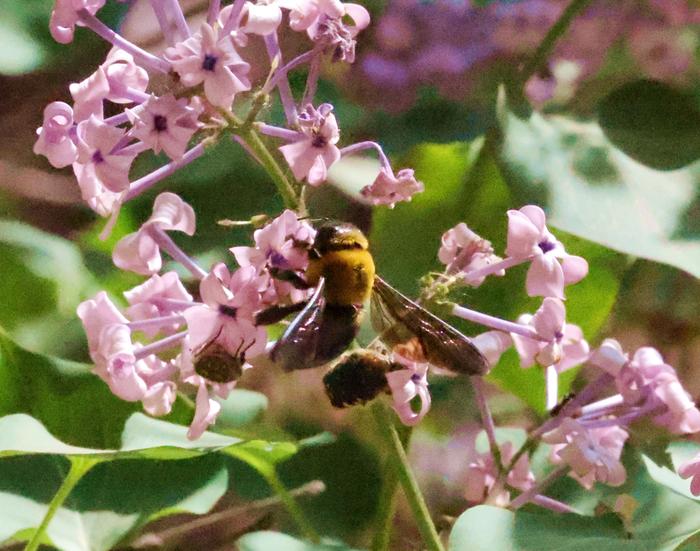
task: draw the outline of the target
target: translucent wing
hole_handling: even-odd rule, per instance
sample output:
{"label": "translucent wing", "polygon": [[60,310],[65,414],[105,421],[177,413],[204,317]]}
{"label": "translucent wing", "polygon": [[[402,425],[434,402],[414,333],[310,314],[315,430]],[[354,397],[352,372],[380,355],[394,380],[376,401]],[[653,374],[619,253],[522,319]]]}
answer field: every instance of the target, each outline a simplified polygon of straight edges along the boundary
{"label": "translucent wing", "polygon": [[303,309],[293,320],[271,350],[270,357],[274,362],[279,363],[285,371],[315,367],[319,365],[313,361],[319,345],[320,330],[323,318],[325,303],[323,296],[325,282],[322,277],[311,298]]}
{"label": "translucent wing", "polygon": [[431,364],[460,374],[479,375],[488,372],[489,363],[470,339],[393,288],[377,275],[375,279],[371,304],[372,309],[371,318],[374,328],[384,342],[392,346],[405,343],[414,337],[419,341],[425,357]]}

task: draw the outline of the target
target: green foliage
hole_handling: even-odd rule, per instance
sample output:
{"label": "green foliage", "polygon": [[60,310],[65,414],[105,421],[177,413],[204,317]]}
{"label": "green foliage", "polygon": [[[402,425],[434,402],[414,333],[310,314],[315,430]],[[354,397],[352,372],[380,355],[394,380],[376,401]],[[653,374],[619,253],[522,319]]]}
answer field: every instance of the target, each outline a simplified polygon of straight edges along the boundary
{"label": "green foliage", "polygon": [[[696,232],[687,232],[688,214],[696,195],[695,177],[690,169],[662,173],[641,165],[612,146],[597,124],[577,122],[561,117],[545,117],[534,113],[529,120],[523,121],[511,115],[505,115],[502,158],[506,178],[521,201],[536,201],[548,211],[552,226],[620,252],[672,265],[700,278],[700,245]],[[580,162],[594,150],[598,160],[594,163]]]}
{"label": "green foliage", "polygon": [[616,89],[600,102],[598,119],[602,129],[613,144],[632,158],[650,167],[660,170],[673,170],[681,168],[700,159],[700,111],[692,95],[680,92],[661,82],[646,80],[638,80]]}
{"label": "green foliage", "polygon": [[269,531],[262,531],[248,534],[239,539],[237,543],[239,551],[267,551],[271,550],[280,551],[354,551],[340,542],[332,541],[327,541],[317,544],[313,544],[302,541],[282,533]]}

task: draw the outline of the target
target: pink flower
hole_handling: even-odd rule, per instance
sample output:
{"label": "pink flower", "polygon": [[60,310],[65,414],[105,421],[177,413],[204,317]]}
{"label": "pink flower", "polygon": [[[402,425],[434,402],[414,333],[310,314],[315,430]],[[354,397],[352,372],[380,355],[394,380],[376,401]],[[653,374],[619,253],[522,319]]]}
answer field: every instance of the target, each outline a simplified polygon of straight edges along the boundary
{"label": "pink flower", "polygon": [[109,94],[110,86],[108,78],[102,65],[94,73],[79,83],[73,83],[69,85],[69,90],[74,101],[74,118],[78,122],[88,119],[93,115],[99,119],[103,119],[103,102]]}
{"label": "pink flower", "polygon": [[339,18],[343,16],[345,12],[343,3],[339,0],[278,0],[278,5],[289,10],[290,27],[296,31],[304,31],[316,23],[319,17],[324,16],[334,18]]}
{"label": "pink flower", "polygon": [[661,80],[678,80],[683,78],[693,66],[695,51],[695,39],[688,39],[688,34],[681,29],[665,27],[655,24],[643,23],[636,26],[628,38],[628,48],[642,70],[648,77]]}
{"label": "pink flower", "polygon": [[552,450],[553,460],[562,461],[571,467],[575,474],[575,478],[585,487],[590,489],[596,480],[612,486],[619,486],[623,484],[626,478],[626,471],[620,460],[621,453],[628,434],[625,430],[617,426],[587,429],[571,418],[567,418],[556,428],[543,436],[543,441],[555,445]]}
{"label": "pink flower", "polygon": [[620,344],[614,339],[605,339],[599,348],[592,352],[588,362],[602,369],[611,375],[618,376],[621,370],[629,360],[628,356],[623,350]]}
{"label": "pink flower", "polygon": [[222,406],[217,401],[210,399],[205,384],[200,384],[197,392],[196,401],[195,415],[188,431],[187,436],[189,440],[197,440],[209,426],[215,422]]}
{"label": "pink flower", "polygon": [[395,175],[382,166],[378,175],[372,184],[364,187],[361,191],[362,196],[368,199],[374,205],[387,205],[392,209],[396,202],[405,201],[410,201],[414,194],[422,192],[424,188],[423,184],[415,179],[414,172],[412,169],[402,169]]}
{"label": "pink flower", "polygon": [[52,11],[49,26],[52,37],[58,42],[64,44],[70,43],[73,39],[75,25],[80,23],[78,13],[79,9],[85,9],[90,13],[94,15],[105,4],[105,0],[56,0],[54,7]]}
{"label": "pink flower", "polygon": [[177,99],[171,94],[160,97],[152,96],[144,103],[132,109],[126,110],[133,127],[129,134],[137,138],[159,154],[162,149],[173,160],[179,159],[183,156],[190,139],[200,126],[198,122],[196,113],[188,106],[185,98]]}
{"label": "pink flower", "polygon": [[544,299],[541,306],[534,315],[524,315],[519,317],[518,322],[533,327],[543,340],[531,339],[515,333],[511,333],[512,340],[519,355],[522,367],[527,368],[537,363],[543,366],[553,365],[559,373],[567,370],[586,361],[589,355],[589,347],[580,328],[575,325],[565,323],[565,308],[563,303],[557,299],[549,297]]}
{"label": "pink flower", "polygon": [[126,324],[128,321],[110,299],[104,291],[100,291],[94,298],[83,302],[77,307],[77,314],[83,324],[87,338],[90,354],[94,361],[98,351],[101,332],[106,326],[116,324]]}
{"label": "pink flower", "polygon": [[300,139],[290,144],[279,147],[297,180],[306,179],[310,185],[317,186],[326,181],[328,168],[340,159],[341,154],[339,148],[335,145],[339,139],[339,131],[335,117],[332,113],[333,106],[324,102],[317,110],[310,105],[299,115]]}
{"label": "pink flower", "polygon": [[38,137],[33,149],[35,154],[46,156],[50,164],[56,168],[63,168],[73,163],[77,157],[77,148],[70,136],[73,126],[73,112],[70,106],[63,102],[52,102],[44,108],[43,125],[36,130]]}
{"label": "pink flower", "polygon": [[[352,64],[355,59],[355,49],[356,43],[355,39],[356,35],[370,24],[370,15],[365,8],[357,4],[348,3],[342,5],[343,14],[337,15],[336,4],[332,3],[328,12],[321,10],[316,18],[306,30],[310,38],[315,42],[323,45],[324,50],[332,52],[332,61],[345,61]],[[353,20],[353,25],[345,23],[346,19]]]}
{"label": "pink flower", "polygon": [[128,326],[124,324],[112,324],[104,327],[100,334],[98,350],[94,358],[95,364],[94,372],[107,383],[114,394],[125,401],[139,401],[144,397],[148,387],[146,383],[139,373],[137,367],[137,361],[134,354],[134,346],[131,339],[131,332]]}
{"label": "pink flower", "polygon": [[73,164],[73,169],[81,189],[82,196],[93,210],[104,216],[111,212],[120,199],[120,193],[127,189],[129,185],[129,171],[136,153],[122,153],[114,150],[124,136],[125,130],[108,125],[92,114],[90,118],[80,123],[77,128],[78,158]]}
{"label": "pink flower", "polygon": [[254,325],[254,313],[260,309],[262,303],[260,294],[267,286],[267,279],[258,275],[256,269],[251,266],[243,267],[230,274],[224,264],[220,263],[213,267],[210,273],[200,282],[200,292],[204,305],[191,307],[183,313],[188,325],[189,348],[195,355],[205,346],[215,340],[231,355],[241,359],[244,364],[247,357],[254,357],[264,352],[267,339],[266,328]]}
{"label": "pink flower", "polygon": [[[470,273],[503,260],[493,253],[493,249],[490,242],[482,238],[471,230],[465,223],[460,223],[444,233],[441,240],[441,246],[438,252],[438,258],[446,267],[446,274],[460,274],[463,282],[476,288],[482,284],[486,276],[472,277]],[[499,270],[492,275],[502,276],[505,274],[505,270]]]}
{"label": "pink flower", "polygon": [[167,415],[171,410],[176,397],[177,387],[175,383],[170,381],[156,383],[148,389],[147,389],[142,399],[142,403],[145,411],[150,415],[155,416],[160,416]]}
{"label": "pink flower", "polygon": [[104,63],[100,66],[103,70],[109,85],[109,91],[105,98],[112,102],[122,104],[134,102],[130,92],[137,92],[141,93],[145,92],[149,82],[149,77],[147,71],[135,63],[132,55],[116,47],[110,50]]}
{"label": "pink flower", "polygon": [[[154,274],[144,283],[123,293],[130,305],[126,312],[133,321],[162,317],[182,312],[189,307],[187,303],[192,303],[193,299],[183,286],[176,272],[171,271],[162,275]],[[162,331],[175,331],[180,325],[174,323],[171,327],[163,326],[151,329],[147,328],[141,329],[146,335],[152,337]]]}
{"label": "pink flower", "polygon": [[487,360],[491,367],[497,364],[503,353],[513,345],[513,340],[509,334],[496,330],[483,333],[476,336],[471,339],[472,344],[477,347]]}
{"label": "pink flower", "polygon": [[[505,508],[510,502],[510,492],[502,488],[497,492],[492,492],[498,476],[498,470],[490,451],[478,455],[469,462],[464,495],[465,499],[471,503],[482,503],[488,498],[488,502]],[[522,491],[528,490],[535,483],[535,478],[529,467],[529,458],[527,453],[521,456],[508,474],[507,481],[508,485]],[[499,445],[502,461],[508,463],[512,459],[515,449],[510,441]]]}
{"label": "pink flower", "polygon": [[691,493],[696,496],[700,496],[700,453],[691,459],[683,463],[678,469],[678,474],[684,479],[692,478],[690,489]]}
{"label": "pink flower", "polygon": [[204,22],[200,31],[185,41],[165,50],[165,57],[171,64],[185,86],[190,87],[203,83],[206,97],[212,105],[226,109],[230,108],[236,94],[250,89],[250,82],[246,76],[250,68],[249,64],[242,60],[232,44],[230,37],[219,37],[218,27],[212,27]]}
{"label": "pink flower", "polygon": [[[392,396],[394,409],[403,423],[409,426],[413,426],[420,422],[430,409],[431,397],[428,390],[427,373],[429,364],[414,362],[394,352],[393,359],[406,368],[387,373],[386,377]],[[419,413],[415,413],[410,403],[417,395],[421,402]]]}
{"label": "pink flower", "polygon": [[620,369],[616,381],[619,391],[630,405],[644,403],[657,406],[657,412],[652,419],[657,424],[666,428],[674,434],[694,433],[700,431],[700,412],[689,395],[682,386],[673,367],[665,363],[658,351],[650,347],[644,347],[637,350],[632,359]]}
{"label": "pink flower", "polygon": [[526,285],[528,296],[538,296],[564,298],[564,286],[580,281],[588,273],[588,264],[584,258],[567,254],[563,246],[548,230],[545,224],[545,215],[542,209],[533,205],[527,205],[518,211],[508,210],[508,232],[506,253],[510,257],[523,260],[530,259],[531,263],[527,276]]}
{"label": "pink flower", "polygon": [[157,197],[154,203],[153,214],[141,227],[138,231],[122,238],[116,245],[113,251],[113,261],[119,268],[150,276],[162,268],[162,259],[160,253],[160,248],[153,236],[153,230],[160,230],[181,231],[191,236],[195,230],[195,217],[194,210],[177,195],[169,192],[164,192]]}

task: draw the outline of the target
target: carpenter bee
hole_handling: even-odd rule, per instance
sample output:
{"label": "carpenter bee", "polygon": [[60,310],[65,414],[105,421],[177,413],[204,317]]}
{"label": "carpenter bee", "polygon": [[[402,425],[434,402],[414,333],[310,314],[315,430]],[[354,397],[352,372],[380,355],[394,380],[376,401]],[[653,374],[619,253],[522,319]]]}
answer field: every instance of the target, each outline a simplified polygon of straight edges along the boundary
{"label": "carpenter bee", "polygon": [[[430,364],[458,373],[470,375],[484,374],[488,368],[487,360],[467,337],[399,292],[377,275],[367,238],[357,227],[349,223],[329,222],[320,226],[309,254],[309,263],[302,283],[315,289],[310,299],[303,303],[278,308],[276,312],[264,311],[258,316],[258,323],[271,323],[294,311],[299,312],[272,349],[270,357],[286,371],[316,367],[327,364],[342,354],[357,336],[364,302],[371,297],[371,319],[380,339],[388,345],[410,344]],[[376,359],[359,356],[347,362],[343,377],[347,377],[352,365],[369,367],[368,372],[374,372],[369,362],[377,366]],[[352,403],[352,397],[338,395],[337,403]]]}

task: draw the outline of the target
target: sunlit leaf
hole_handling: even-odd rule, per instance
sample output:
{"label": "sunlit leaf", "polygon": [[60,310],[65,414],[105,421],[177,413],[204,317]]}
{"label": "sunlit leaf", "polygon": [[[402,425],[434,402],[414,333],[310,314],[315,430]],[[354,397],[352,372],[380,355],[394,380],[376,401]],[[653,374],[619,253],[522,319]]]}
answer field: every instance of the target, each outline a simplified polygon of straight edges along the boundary
{"label": "sunlit leaf", "polygon": [[268,531],[261,531],[248,534],[239,539],[237,543],[239,551],[267,551],[271,550],[280,551],[353,551],[353,549],[340,542],[334,541],[325,541],[318,544],[314,544],[297,539],[283,533]]}

